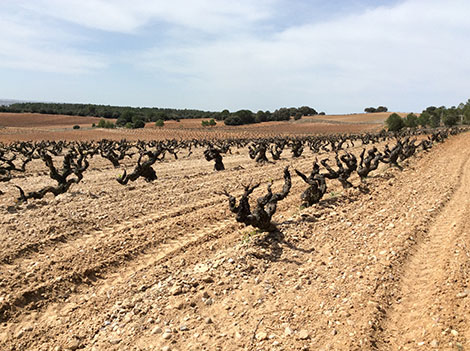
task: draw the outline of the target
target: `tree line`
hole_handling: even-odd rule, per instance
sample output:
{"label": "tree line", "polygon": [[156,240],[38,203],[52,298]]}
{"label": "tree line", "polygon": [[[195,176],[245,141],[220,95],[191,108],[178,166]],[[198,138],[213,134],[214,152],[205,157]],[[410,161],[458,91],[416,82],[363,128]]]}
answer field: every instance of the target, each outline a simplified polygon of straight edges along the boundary
{"label": "tree line", "polygon": [[449,108],[443,106],[439,107],[431,106],[427,107],[419,116],[413,113],[409,113],[406,117],[402,117],[395,113],[391,114],[386,121],[387,128],[391,131],[397,131],[403,128],[415,128],[419,126],[435,128],[442,125],[450,127],[460,124],[470,125],[470,99],[468,99],[466,103],[460,103],[457,107],[453,106]]}
{"label": "tree line", "polygon": [[146,122],[151,122],[173,120],[204,118],[222,121],[227,125],[238,125],[265,122],[268,121],[279,121],[288,120],[292,118],[299,119],[303,116],[317,115],[317,111],[313,108],[307,106],[286,108],[279,108],[273,112],[267,111],[261,111],[255,112],[245,109],[233,112],[226,109],[220,112],[196,110],[197,109],[181,109],[150,107],[138,107],[85,104],[57,103],[38,103],[29,102],[25,103],[15,103],[8,106],[4,105],[0,106],[0,112],[54,114],[80,116],[89,116],[116,119],[116,127],[139,128],[143,128]]}

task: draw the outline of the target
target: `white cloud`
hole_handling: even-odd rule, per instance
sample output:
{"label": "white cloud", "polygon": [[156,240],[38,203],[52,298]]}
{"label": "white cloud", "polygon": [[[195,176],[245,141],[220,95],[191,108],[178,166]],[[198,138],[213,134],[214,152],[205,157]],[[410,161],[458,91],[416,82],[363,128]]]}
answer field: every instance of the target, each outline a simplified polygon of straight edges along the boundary
{"label": "white cloud", "polygon": [[[159,0],[4,0],[0,5],[0,66],[46,72],[75,73],[88,72],[92,75],[113,65],[106,73],[115,83],[104,91],[128,98],[123,104],[154,104],[153,98],[158,95],[160,105],[209,109],[231,108],[272,109],[282,106],[309,105],[332,112],[358,111],[369,105],[385,104],[392,109],[418,109],[430,104],[454,104],[467,99],[470,50],[467,45],[470,29],[466,16],[470,11],[470,3],[464,0],[401,0],[393,5],[369,8],[370,0],[357,1],[365,5],[344,16],[344,8],[333,15],[315,12],[315,5],[324,2],[309,0],[238,0],[175,0],[169,1]],[[289,5],[316,15],[306,24],[309,14],[302,14],[303,23],[296,23],[294,18],[278,23],[286,18],[281,12]],[[137,73],[143,82],[133,82],[134,91],[128,83]]]}
{"label": "white cloud", "polygon": [[470,87],[467,77],[469,72],[470,50],[467,44],[470,33],[470,23],[464,15],[470,13],[470,3],[465,1],[433,1],[411,0],[392,7],[380,7],[361,14],[345,17],[328,22],[292,27],[278,34],[262,39],[251,36],[236,38],[223,37],[216,41],[193,45],[158,47],[147,51],[136,58],[142,68],[152,70],[160,76],[180,77],[181,84],[190,84],[196,100],[213,93],[213,100],[228,101],[224,97],[230,94],[233,107],[278,107],[283,105],[318,104],[324,103],[324,108],[330,110],[350,111],[352,106],[361,110],[365,105],[379,103],[409,107],[435,102],[439,97],[449,104],[457,103],[463,94],[467,94]]}
{"label": "white cloud", "polygon": [[276,0],[261,0],[257,1],[245,0],[234,1],[230,0],[174,0],[170,1],[164,0],[136,0],[132,1],[121,0],[18,0],[22,7],[44,16],[50,16],[62,20],[78,24],[86,27],[108,31],[132,33],[148,24],[156,21],[206,31],[224,31],[236,28],[241,28],[268,16],[270,7]]}
{"label": "white cloud", "polygon": [[0,67],[44,72],[67,73],[82,73],[102,68],[106,66],[106,60],[103,56],[76,49],[71,45],[79,40],[76,36],[68,34],[58,30],[50,25],[33,18],[27,18],[15,15],[0,17],[0,31],[2,34],[0,37]]}

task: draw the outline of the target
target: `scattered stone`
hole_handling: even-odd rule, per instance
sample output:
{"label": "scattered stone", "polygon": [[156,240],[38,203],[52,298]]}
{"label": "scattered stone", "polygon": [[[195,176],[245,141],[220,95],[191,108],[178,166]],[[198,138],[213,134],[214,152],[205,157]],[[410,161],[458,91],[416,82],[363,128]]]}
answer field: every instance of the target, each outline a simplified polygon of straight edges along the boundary
{"label": "scattered stone", "polygon": [[161,334],[163,332],[161,328],[158,326],[156,326],[156,327],[152,329],[151,334]]}
{"label": "scattered stone", "polygon": [[171,338],[171,333],[167,332],[165,332],[162,336],[163,339],[167,340]]}
{"label": "scattered stone", "polygon": [[213,320],[209,317],[208,317],[205,319],[205,323],[208,324],[212,324],[213,322]]}
{"label": "scattered stone", "polygon": [[305,340],[309,338],[310,336],[308,331],[304,329],[302,330],[298,333],[298,338],[301,340]]}
{"label": "scattered stone", "polygon": [[177,285],[174,285],[169,291],[170,294],[174,296],[178,295],[182,293],[182,289],[181,286]]}
{"label": "scattered stone", "polygon": [[161,350],[164,351],[171,351],[171,347],[169,346],[163,346]]}
{"label": "scattered stone", "polygon": [[73,351],[77,350],[80,346],[80,344],[78,340],[73,340],[69,342],[65,347],[66,350],[70,350]]}
{"label": "scattered stone", "polygon": [[261,332],[256,335],[256,339],[260,341],[267,340],[268,337],[266,332]]}
{"label": "scattered stone", "polygon": [[431,347],[438,347],[439,344],[437,340],[436,341],[435,339],[431,341],[430,344]]}
{"label": "scattered stone", "polygon": [[458,331],[457,331],[453,329],[452,328],[451,333],[453,336],[458,336],[459,335]]}
{"label": "scattered stone", "polygon": [[190,329],[185,325],[181,325],[179,329],[181,331],[187,331]]}
{"label": "scattered stone", "polygon": [[455,296],[458,298],[464,298],[468,296],[468,292],[466,291],[459,293]]}
{"label": "scattered stone", "polygon": [[293,334],[293,330],[288,326],[287,326],[284,331],[284,335],[288,336]]}
{"label": "scattered stone", "polygon": [[114,339],[110,339],[109,342],[110,343],[114,345],[118,344],[123,340],[119,338],[112,338]]}
{"label": "scattered stone", "polygon": [[209,306],[213,304],[213,302],[212,298],[208,298],[204,303],[205,303],[205,305]]}
{"label": "scattered stone", "polygon": [[204,276],[206,277],[202,278],[202,281],[206,283],[213,283],[214,281],[214,279],[210,276]]}

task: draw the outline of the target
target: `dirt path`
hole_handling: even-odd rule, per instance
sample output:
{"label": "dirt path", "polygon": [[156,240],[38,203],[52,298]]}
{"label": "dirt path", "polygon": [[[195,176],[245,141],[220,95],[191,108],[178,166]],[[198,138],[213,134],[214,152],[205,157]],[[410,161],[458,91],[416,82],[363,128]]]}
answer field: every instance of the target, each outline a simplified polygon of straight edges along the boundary
{"label": "dirt path", "polygon": [[[417,245],[408,262],[404,265],[398,297],[387,313],[383,326],[382,336],[379,340],[379,350],[414,350],[418,347],[440,349],[451,348],[454,344],[457,349],[466,344],[469,332],[469,317],[457,313],[458,304],[470,294],[467,284],[469,275],[468,270],[463,269],[469,258],[470,210],[470,164],[468,151],[462,153],[458,159],[450,159],[454,162],[462,161],[459,173],[459,183],[455,192],[447,204],[435,218],[426,236]],[[460,270],[465,276],[454,279]]]}

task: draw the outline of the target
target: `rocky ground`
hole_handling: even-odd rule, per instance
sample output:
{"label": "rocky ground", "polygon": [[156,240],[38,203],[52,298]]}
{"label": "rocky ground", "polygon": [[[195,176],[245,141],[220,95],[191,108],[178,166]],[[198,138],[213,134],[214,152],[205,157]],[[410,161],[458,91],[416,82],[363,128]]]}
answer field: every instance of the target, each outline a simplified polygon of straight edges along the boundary
{"label": "rocky ground", "polygon": [[[82,182],[63,195],[32,201],[19,207],[13,206],[17,191],[12,184],[18,184],[26,190],[35,190],[49,182],[40,161],[34,161],[25,176],[2,186],[0,201],[0,350],[408,350],[462,350],[469,347],[470,289],[469,285],[470,251],[470,138],[467,132],[437,145],[428,153],[420,153],[403,164],[404,171],[383,166],[360,188],[343,191],[335,180],[329,182],[329,193],[321,203],[305,210],[300,208],[300,195],[306,184],[294,176],[291,194],[280,203],[274,219],[280,231],[268,235],[236,223],[224,196],[214,193],[225,188],[236,195],[241,195],[241,183],[262,182],[254,197],[261,196],[272,178],[274,191],[282,187],[282,170],[287,164],[308,173],[314,157],[309,151],[294,161],[287,152],[278,163],[256,166],[243,149],[224,159],[227,171],[217,172],[198,154],[155,165],[159,180],[149,184],[140,180],[123,188],[114,179],[118,172],[106,160],[94,159]],[[134,161],[125,161],[129,169]]]}

